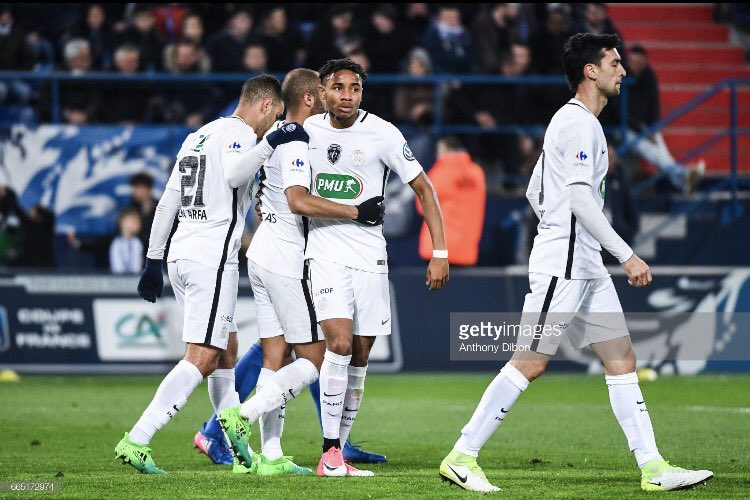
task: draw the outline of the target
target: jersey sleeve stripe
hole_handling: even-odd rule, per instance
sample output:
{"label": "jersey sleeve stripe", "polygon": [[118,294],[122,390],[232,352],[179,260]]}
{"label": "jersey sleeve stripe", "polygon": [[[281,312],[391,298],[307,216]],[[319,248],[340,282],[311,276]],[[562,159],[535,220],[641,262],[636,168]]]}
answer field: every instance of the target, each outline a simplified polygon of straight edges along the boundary
{"label": "jersey sleeve stripe", "polygon": [[359,119],[360,123],[364,121],[367,117],[369,114],[369,112],[365,112],[364,116],[360,120]]}
{"label": "jersey sleeve stripe", "polygon": [[569,242],[568,254],[566,267],[565,274],[565,279],[570,281],[571,277],[575,243],[576,235],[576,218],[574,214],[571,214],[571,224]]}
{"label": "jersey sleeve stripe", "polygon": [[226,236],[222,255],[217,273],[215,288],[207,329],[204,342],[206,344],[210,344],[214,327],[218,306],[219,298],[221,290],[222,277],[228,254],[228,249],[237,220],[238,188],[232,189],[232,219]]}

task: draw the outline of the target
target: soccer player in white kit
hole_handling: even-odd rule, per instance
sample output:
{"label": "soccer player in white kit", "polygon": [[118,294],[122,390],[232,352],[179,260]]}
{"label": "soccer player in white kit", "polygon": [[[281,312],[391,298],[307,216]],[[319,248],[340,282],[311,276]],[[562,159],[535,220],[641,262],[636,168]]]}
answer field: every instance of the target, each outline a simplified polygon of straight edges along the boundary
{"label": "soccer player in white kit", "polygon": [[[256,394],[238,408],[225,410],[219,417],[225,420],[239,417],[237,413],[252,423],[260,419],[262,454],[254,454],[254,465],[249,468],[260,475],[303,474],[312,472],[295,464],[283,454],[280,441],[284,423],[285,404],[317,379],[325,349],[323,335],[319,333],[304,264],[305,239],[308,221],[301,216],[354,221],[370,226],[382,224],[382,196],[377,195],[355,206],[337,203],[309,194],[311,175],[307,136],[301,125],[309,116],[323,112],[318,72],[307,69],[296,69],[289,73],[282,84],[282,96],[287,112],[285,121],[277,121],[270,130],[285,132],[299,128],[304,139],[279,145],[261,169],[258,196],[260,200],[262,221],[247,251],[249,276],[255,301],[263,354],[263,366],[258,380]],[[298,359],[285,366],[291,347]]]}
{"label": "soccer player in white kit", "polygon": [[208,123],[186,138],[178,154],[175,166],[157,208],[151,233],[146,265],[138,286],[138,295],[153,303],[163,290],[162,263],[174,217],[178,214],[178,226],[171,238],[167,257],[169,276],[183,319],[183,339],[187,344],[185,356],[163,380],[151,402],[132,429],[117,445],[114,455],[144,473],[164,473],[155,465],[148,445],[155,432],[168,423],[185,404],[189,396],[205,377],[209,377],[209,394],[216,411],[239,403],[233,377],[237,346],[236,329],[233,319],[238,287],[238,253],[254,177],[264,160],[272,152],[266,143],[256,146],[258,136],[262,137],[283,110],[279,81],[271,75],[261,75],[244,82],[238,106],[233,115]]}
{"label": "soccer player in white kit", "polygon": [[[350,221],[311,219],[305,254],[309,268],[309,280],[317,318],[325,335],[327,346],[320,374],[321,409],[324,438],[323,453],[317,469],[318,476],[373,475],[368,471],[359,471],[343,460],[341,449],[355,420],[362,400],[369,353],[376,337],[392,333],[386,243],[381,227],[369,227]],[[431,183],[412,154],[402,134],[390,123],[360,108],[366,71],[349,59],[330,60],[319,70],[327,113],[310,117],[304,124],[308,133],[313,182],[312,193],[339,203],[353,205],[372,196],[382,196],[389,172],[394,170],[403,183],[409,183],[424,207],[424,217],[429,228],[435,253],[427,269],[427,283],[432,291],[440,289],[448,279],[448,260],[440,206]]]}
{"label": "soccer player in white kit", "polygon": [[[529,261],[530,292],[525,298],[522,323],[538,326],[569,325],[564,331],[574,348],[590,346],[604,364],[611,405],[641,471],[641,488],[646,491],[683,489],[704,483],[713,476],[709,470],[691,471],[669,465],[660,455],[635,371],[636,361],[620,303],[611,278],[603,264],[600,252],[602,246],[618,259],[627,273],[629,284],[637,287],[648,286],[652,279],[649,268],[614,231],[603,214],[605,176],[608,168],[607,142],[597,117],[610,99],[618,95],[625,72],[617,48],[620,39],[615,35],[576,34],[565,45],[563,62],[568,83],[576,95],[555,114],[546,130],[542,154],[534,169],[526,195],[540,221]],[[559,345],[559,338],[548,329],[548,335],[519,337],[518,346],[529,350],[517,350],[487,389],[453,449],[440,466],[441,478],[468,490],[487,492],[500,490],[487,480],[476,459],[480,450],[506,417],[515,401],[532,380],[540,376]]]}

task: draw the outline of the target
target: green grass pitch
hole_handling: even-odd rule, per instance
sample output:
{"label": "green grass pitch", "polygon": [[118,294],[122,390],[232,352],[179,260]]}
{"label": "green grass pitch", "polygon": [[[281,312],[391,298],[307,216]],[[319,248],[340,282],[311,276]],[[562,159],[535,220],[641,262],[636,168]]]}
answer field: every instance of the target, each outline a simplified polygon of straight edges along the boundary
{"label": "green grass pitch", "polygon": [[[231,474],[229,467],[213,466],[191,446],[194,434],[210,410],[205,383],[193,394],[185,408],[152,441],[156,463],[170,473],[165,476],[144,476],[114,460],[112,449],[148,403],[160,379],[156,377],[25,377],[18,383],[0,384],[0,481],[47,481],[61,475],[62,492],[44,494],[53,498],[293,498],[303,495],[310,498],[460,498],[474,495],[439,481],[437,467],[471,414],[493,373],[452,375],[369,375],[363,406],[352,434],[355,440],[364,441],[366,448],[387,453],[389,463],[373,467],[376,478],[261,477]],[[603,376],[547,375],[530,386],[479,457],[489,479],[504,489],[497,495],[512,498],[642,498],[647,495],[639,490],[639,473],[611,410]],[[663,377],[642,386],[662,454],[677,466],[712,469],[716,477],[704,487],[682,492],[651,494],[690,498],[746,498],[750,489],[750,376]],[[308,393],[289,404],[283,442],[285,453],[293,455],[297,463],[315,468],[320,455],[318,423]],[[5,498],[19,498],[31,494],[5,493]],[[254,428],[254,444],[260,438]]]}

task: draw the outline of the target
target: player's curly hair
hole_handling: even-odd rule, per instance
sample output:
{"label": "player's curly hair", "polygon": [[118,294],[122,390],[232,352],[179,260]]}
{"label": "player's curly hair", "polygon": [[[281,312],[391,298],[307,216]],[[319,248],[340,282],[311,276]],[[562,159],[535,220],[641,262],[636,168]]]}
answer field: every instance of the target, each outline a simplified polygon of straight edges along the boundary
{"label": "player's curly hair", "polygon": [[572,91],[576,92],[579,85],[584,79],[583,70],[587,64],[592,64],[599,65],[603,57],[603,49],[607,50],[620,47],[621,43],[619,37],[615,34],[603,34],[579,33],[570,37],[564,45],[563,66],[568,84]]}
{"label": "player's curly hair", "polygon": [[337,72],[343,70],[349,70],[360,76],[363,81],[367,78],[368,75],[365,69],[358,63],[348,58],[341,59],[334,59],[328,61],[318,70],[321,82],[324,83]]}

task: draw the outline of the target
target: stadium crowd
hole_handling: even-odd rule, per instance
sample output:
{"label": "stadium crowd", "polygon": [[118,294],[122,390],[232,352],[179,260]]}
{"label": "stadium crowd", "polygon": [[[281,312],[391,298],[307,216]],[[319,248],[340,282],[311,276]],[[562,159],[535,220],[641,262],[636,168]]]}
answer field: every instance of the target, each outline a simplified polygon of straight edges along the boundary
{"label": "stadium crowd", "polygon": [[[618,33],[603,3],[363,4],[43,4],[45,15],[39,15],[40,4],[0,4],[0,70],[63,71],[76,76],[99,70],[125,76],[161,72],[188,76],[214,72],[246,74],[265,72],[282,74],[298,66],[316,69],[329,58],[350,57],[372,74],[404,74],[418,77],[433,74],[524,75],[563,76],[562,55],[564,43],[573,32]],[[196,82],[155,84],[136,79],[132,82],[71,80],[61,82],[59,98],[62,121],[71,124],[182,124],[194,128],[230,111],[237,84]],[[452,83],[445,86],[442,124],[469,124],[489,129],[504,125],[544,127],[556,110],[572,95],[566,86],[505,84],[500,92],[497,85]],[[431,133],[435,100],[433,84],[409,84],[395,85],[369,84],[362,107],[398,125],[404,132],[415,155],[427,169],[439,159],[438,138]],[[458,136],[467,153],[487,174],[487,193],[514,189],[520,193],[541,151],[541,134],[519,130],[510,134]],[[625,50],[624,40],[622,50],[632,81],[629,94],[628,123],[630,137],[659,120],[658,83],[643,46],[631,45]],[[50,122],[53,96],[49,85],[18,80],[0,81],[0,107],[19,106],[33,109],[37,122]],[[631,213],[626,177],[614,183],[625,191],[613,212],[628,214],[626,227],[619,228],[632,237],[638,225]],[[640,155],[653,163],[670,169],[675,163],[662,139]],[[70,238],[70,246],[106,258],[108,244]],[[620,125],[619,101],[614,99],[599,118],[605,127]],[[142,218],[140,226],[120,233],[137,233],[145,245],[150,217]],[[685,182],[685,169],[678,165],[669,174],[678,190]],[[15,206],[0,192],[8,213]],[[497,184],[492,178],[521,179]],[[610,137],[615,145],[625,137]],[[41,260],[49,263],[49,250]],[[529,227],[536,221],[527,216]]]}

